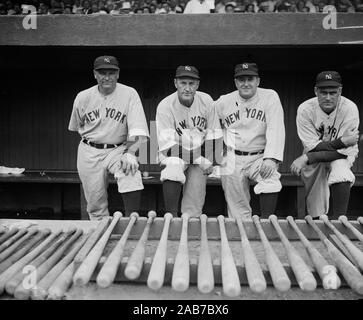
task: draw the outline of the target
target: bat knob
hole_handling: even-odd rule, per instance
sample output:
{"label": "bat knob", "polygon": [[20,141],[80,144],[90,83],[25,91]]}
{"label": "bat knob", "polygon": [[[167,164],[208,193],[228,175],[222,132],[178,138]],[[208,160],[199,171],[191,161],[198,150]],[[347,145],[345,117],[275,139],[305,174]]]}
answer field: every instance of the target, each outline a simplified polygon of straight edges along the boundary
{"label": "bat knob", "polygon": [[343,222],[348,222],[348,218],[344,215],[342,215],[338,217],[338,219],[339,221],[345,223]]}
{"label": "bat knob", "polygon": [[148,212],[148,218],[155,218],[157,215],[155,211],[151,210]]}
{"label": "bat knob", "polygon": [[120,211],[116,211],[115,213],[114,211],[113,217],[117,219],[120,219],[123,215]]}
{"label": "bat knob", "polygon": [[130,218],[134,217],[136,221],[138,219],[139,215],[137,212],[133,212],[130,214]]}
{"label": "bat knob", "polygon": [[330,220],[328,219],[327,215],[324,214],[320,216],[319,219],[325,222]]}
{"label": "bat knob", "polygon": [[171,213],[167,212],[166,214],[165,212],[164,219],[166,220],[170,220],[174,217],[173,216]]}

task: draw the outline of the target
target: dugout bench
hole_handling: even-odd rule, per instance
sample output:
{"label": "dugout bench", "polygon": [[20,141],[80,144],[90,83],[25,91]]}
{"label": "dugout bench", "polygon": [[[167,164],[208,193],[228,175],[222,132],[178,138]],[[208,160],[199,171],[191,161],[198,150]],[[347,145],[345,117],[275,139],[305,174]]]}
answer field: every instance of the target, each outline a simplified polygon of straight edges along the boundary
{"label": "dugout bench", "polygon": [[[88,219],[86,208],[86,201],[77,171],[27,170],[21,175],[0,174],[0,213],[8,212],[37,210],[44,213],[54,213],[56,218],[65,219],[71,217],[62,215],[68,211],[73,212],[73,219]],[[282,173],[281,180],[283,188],[280,194],[277,209],[277,215],[293,215],[301,220],[305,215],[305,193],[302,181],[297,177],[287,173]],[[145,187],[142,198],[141,212],[146,214],[150,209],[159,212],[163,212],[163,199],[161,183],[159,179],[161,172],[150,172],[148,178],[142,178]],[[206,201],[204,211],[216,216],[221,213],[227,215],[227,210],[220,179],[208,178]],[[117,185],[115,179],[110,176],[109,195],[109,202],[110,212],[122,209],[122,200],[117,191]],[[350,207],[355,213],[362,210],[357,205],[359,201],[359,190],[363,185],[363,175],[356,175],[356,180],[351,193]],[[251,206],[253,210],[258,208],[258,199],[251,189]],[[74,212],[80,212],[80,216],[74,216]]]}

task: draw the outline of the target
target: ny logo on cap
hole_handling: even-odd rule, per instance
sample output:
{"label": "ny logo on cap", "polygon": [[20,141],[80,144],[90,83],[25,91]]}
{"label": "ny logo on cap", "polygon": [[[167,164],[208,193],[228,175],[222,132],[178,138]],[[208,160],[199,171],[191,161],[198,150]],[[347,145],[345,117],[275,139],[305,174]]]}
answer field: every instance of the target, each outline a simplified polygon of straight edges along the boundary
{"label": "ny logo on cap", "polygon": [[110,63],[110,59],[106,57],[105,59],[104,57],[104,62],[109,63]]}
{"label": "ny logo on cap", "polygon": [[326,74],[325,77],[326,80],[332,80],[332,75],[330,74]]}
{"label": "ny logo on cap", "polygon": [[242,64],[242,68],[244,69],[248,69],[248,64]]}
{"label": "ny logo on cap", "polygon": [[190,71],[191,71],[191,67],[187,66],[185,66],[185,70]]}

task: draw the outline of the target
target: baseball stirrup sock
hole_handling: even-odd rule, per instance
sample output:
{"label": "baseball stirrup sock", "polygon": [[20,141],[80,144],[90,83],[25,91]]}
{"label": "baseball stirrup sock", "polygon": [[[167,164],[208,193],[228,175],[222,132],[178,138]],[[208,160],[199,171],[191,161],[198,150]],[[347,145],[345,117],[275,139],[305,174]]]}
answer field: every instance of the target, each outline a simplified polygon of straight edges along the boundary
{"label": "baseball stirrup sock", "polygon": [[278,192],[274,192],[276,193],[261,193],[259,196],[260,208],[261,218],[267,218],[270,214],[275,214],[276,204],[277,204]]}
{"label": "baseball stirrup sock", "polygon": [[165,208],[166,212],[170,212],[174,216],[176,217],[178,212],[178,208],[180,196],[182,188],[182,184],[181,183],[177,181],[166,180],[164,181],[163,182],[163,191]]}
{"label": "baseball stirrup sock", "polygon": [[140,207],[141,197],[142,191],[140,190],[136,191],[127,192],[122,194],[122,198],[124,203],[125,211],[125,216],[131,216],[129,215],[133,212],[139,212]]}
{"label": "baseball stirrup sock", "polygon": [[333,215],[333,217],[337,218],[341,215],[346,215],[347,213],[349,201],[350,193],[350,182],[340,182],[342,183],[337,183],[333,184],[330,186],[331,196]]}

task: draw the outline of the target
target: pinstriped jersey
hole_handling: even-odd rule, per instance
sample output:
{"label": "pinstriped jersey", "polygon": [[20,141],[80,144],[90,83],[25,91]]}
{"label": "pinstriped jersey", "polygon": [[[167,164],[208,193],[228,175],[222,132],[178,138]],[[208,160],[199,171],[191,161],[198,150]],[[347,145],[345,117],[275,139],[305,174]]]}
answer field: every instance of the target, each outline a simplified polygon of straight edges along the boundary
{"label": "pinstriped jersey", "polygon": [[99,91],[97,85],[80,92],[75,99],[69,125],[69,130],[74,131],[78,131],[81,137],[96,143],[120,144],[126,141],[128,137],[135,136],[149,136],[149,133],[144,111],[138,94],[135,89],[125,85],[117,83],[115,90],[110,95],[102,95]]}
{"label": "pinstriped jersey", "polygon": [[282,162],[283,157],[285,138],[284,115],[282,106],[278,95],[274,90],[261,88],[257,88],[256,94],[251,98],[246,100],[242,98],[237,90],[222,96],[214,103],[223,129],[225,144],[232,149],[249,152],[256,152],[264,149],[264,158],[273,158]]}
{"label": "pinstriped jersey", "polygon": [[[345,133],[352,129],[358,129],[359,125],[359,114],[358,109],[355,103],[344,97],[342,95],[336,109],[329,114],[326,113],[320,108],[317,97],[312,98],[302,103],[298,108],[296,121],[298,134],[301,141],[304,147],[304,153],[308,152],[313,149],[322,141],[330,141],[341,138]],[[346,155],[356,157],[358,153],[358,145],[356,145],[336,151]]]}

